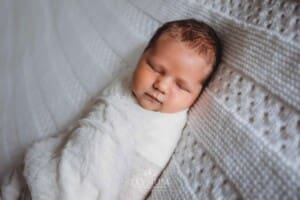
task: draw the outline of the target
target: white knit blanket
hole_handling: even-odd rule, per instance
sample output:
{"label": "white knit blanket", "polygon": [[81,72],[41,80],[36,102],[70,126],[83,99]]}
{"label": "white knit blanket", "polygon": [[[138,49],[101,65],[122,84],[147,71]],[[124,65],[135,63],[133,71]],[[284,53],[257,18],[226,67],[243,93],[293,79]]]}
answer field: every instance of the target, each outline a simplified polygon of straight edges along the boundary
{"label": "white knit blanket", "polygon": [[85,118],[81,119],[76,127],[71,131],[35,144],[26,155],[24,173],[25,178],[33,199],[58,199],[71,200],[78,199],[82,200],[105,199],[109,200],[118,199],[144,199],[156,179],[168,161],[177,143],[186,120],[186,110],[175,114],[169,114],[150,111],[144,109],[137,104],[130,91],[130,75],[116,79],[98,98],[92,110]]}

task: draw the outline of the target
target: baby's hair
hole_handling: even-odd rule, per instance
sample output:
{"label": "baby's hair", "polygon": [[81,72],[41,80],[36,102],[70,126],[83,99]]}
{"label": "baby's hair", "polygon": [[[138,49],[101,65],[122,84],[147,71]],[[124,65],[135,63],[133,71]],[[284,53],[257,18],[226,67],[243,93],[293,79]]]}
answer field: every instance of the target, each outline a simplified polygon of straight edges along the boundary
{"label": "baby's hair", "polygon": [[[155,45],[156,41],[160,38],[161,35],[166,34],[172,38],[185,43],[191,48],[201,55],[207,56],[208,62],[212,64],[213,70],[211,71],[215,71],[220,61],[221,57],[221,44],[219,39],[217,35],[213,29],[208,25],[202,21],[198,21],[194,19],[185,19],[183,20],[179,20],[167,22],[157,29],[145,49],[145,51]],[[206,80],[210,79],[210,75]]]}

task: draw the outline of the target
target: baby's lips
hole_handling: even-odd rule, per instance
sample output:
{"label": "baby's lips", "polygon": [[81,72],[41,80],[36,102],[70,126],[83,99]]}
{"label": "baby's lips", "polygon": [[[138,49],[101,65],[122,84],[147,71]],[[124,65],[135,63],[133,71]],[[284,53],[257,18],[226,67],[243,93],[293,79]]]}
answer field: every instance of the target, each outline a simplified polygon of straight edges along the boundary
{"label": "baby's lips", "polygon": [[157,102],[158,101],[162,104],[163,103],[165,99],[165,95],[164,95],[160,93],[154,93],[149,95],[153,96],[156,100],[157,98]]}

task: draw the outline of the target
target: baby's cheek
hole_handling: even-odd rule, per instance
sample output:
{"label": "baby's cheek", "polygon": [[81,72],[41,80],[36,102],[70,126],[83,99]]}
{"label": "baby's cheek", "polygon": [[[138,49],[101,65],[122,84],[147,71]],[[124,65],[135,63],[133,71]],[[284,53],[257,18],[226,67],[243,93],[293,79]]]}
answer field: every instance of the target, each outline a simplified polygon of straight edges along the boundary
{"label": "baby's cheek", "polygon": [[187,93],[182,93],[179,95],[177,95],[177,100],[176,98],[178,105],[180,105],[181,107],[188,108],[192,105],[192,104],[194,101],[194,99],[192,95]]}
{"label": "baby's cheek", "polygon": [[172,89],[169,94],[168,97],[169,97],[169,101],[173,102],[175,104],[179,104],[177,103],[182,101],[179,99],[183,98],[180,96],[182,96],[178,90],[176,89]]}
{"label": "baby's cheek", "polygon": [[171,95],[176,96],[177,96],[181,93],[179,93],[180,91],[178,90],[180,89],[175,86],[172,86],[171,91],[170,89]]}

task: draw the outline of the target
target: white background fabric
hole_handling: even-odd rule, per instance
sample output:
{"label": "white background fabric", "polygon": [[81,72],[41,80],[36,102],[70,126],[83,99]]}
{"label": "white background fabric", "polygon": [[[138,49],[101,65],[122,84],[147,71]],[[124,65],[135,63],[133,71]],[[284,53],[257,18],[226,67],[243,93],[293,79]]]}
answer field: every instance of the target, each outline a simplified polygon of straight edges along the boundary
{"label": "white background fabric", "polygon": [[35,141],[58,133],[77,119],[82,111],[87,105],[90,99],[94,96],[117,74],[118,70],[130,65],[134,65],[144,42],[149,36],[153,26],[150,27],[146,35],[141,34],[132,27],[128,27],[116,11],[114,2],[98,1],[28,1],[0,0],[0,115],[0,178],[3,173],[21,159],[25,149]]}

